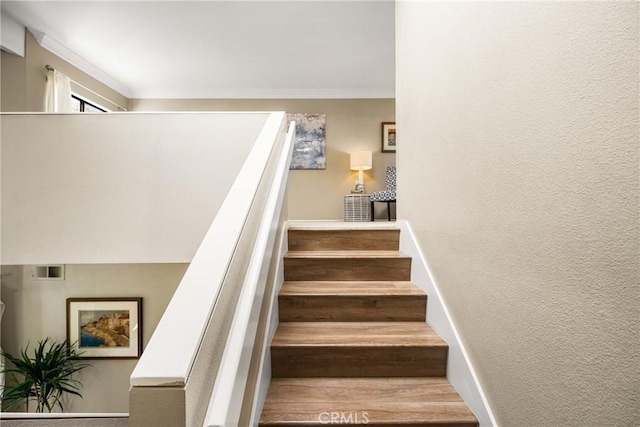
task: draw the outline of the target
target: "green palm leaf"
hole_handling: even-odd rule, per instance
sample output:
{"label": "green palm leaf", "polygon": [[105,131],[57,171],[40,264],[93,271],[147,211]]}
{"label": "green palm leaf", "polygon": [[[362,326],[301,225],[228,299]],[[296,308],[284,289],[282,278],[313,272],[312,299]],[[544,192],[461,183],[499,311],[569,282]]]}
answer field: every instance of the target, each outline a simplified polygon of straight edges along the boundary
{"label": "green palm leaf", "polygon": [[11,409],[24,402],[28,403],[29,398],[35,397],[37,401],[36,412],[42,412],[46,408],[50,413],[56,406],[64,410],[61,400],[62,396],[66,393],[82,398],[80,391],[82,384],[76,379],[72,378],[72,375],[91,365],[77,360],[82,353],[77,352],[66,340],[60,343],[54,342],[47,338],[39,342],[33,352],[33,356],[29,356],[28,345],[20,353],[18,358],[4,351],[0,353],[9,362],[2,371],[9,376],[9,385],[5,386],[2,400],[6,405],[7,409]]}

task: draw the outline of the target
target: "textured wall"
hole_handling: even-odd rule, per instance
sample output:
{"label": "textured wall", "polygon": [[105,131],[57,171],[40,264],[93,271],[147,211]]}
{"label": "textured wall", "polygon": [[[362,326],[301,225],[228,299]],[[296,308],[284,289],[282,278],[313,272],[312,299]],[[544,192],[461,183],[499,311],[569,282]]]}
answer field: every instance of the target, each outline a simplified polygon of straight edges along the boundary
{"label": "textured wall", "polygon": [[549,2],[427,3],[397,2],[397,113],[400,147],[398,155],[399,217],[411,222],[472,359],[499,423],[504,426],[628,426],[640,424],[639,272],[638,161],[639,47],[637,2]]}
{"label": "textured wall", "polygon": [[[293,113],[326,113],[326,170],[292,170],[289,176],[289,218],[294,219],[318,219],[341,220],[343,213],[343,195],[353,190],[357,172],[349,170],[349,152],[357,150],[371,150],[373,154],[373,169],[365,172],[365,187],[367,192],[375,191],[385,187],[384,177],[387,166],[395,165],[395,153],[381,153],[381,122],[395,120],[395,101],[391,99],[261,99],[254,100],[177,99],[131,99],[130,104],[131,111],[271,111],[275,110]],[[377,217],[386,217],[385,205],[377,204]]]}

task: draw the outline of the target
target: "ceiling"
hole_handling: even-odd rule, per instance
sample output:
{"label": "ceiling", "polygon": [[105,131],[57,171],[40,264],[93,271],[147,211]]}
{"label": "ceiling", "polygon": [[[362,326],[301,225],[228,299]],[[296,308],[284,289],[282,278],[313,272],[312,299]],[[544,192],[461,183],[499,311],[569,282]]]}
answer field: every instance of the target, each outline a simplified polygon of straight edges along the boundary
{"label": "ceiling", "polygon": [[34,32],[44,33],[116,81],[119,90],[129,98],[392,98],[395,91],[395,53],[394,2],[390,0],[354,1],[237,1],[1,1],[2,11]]}

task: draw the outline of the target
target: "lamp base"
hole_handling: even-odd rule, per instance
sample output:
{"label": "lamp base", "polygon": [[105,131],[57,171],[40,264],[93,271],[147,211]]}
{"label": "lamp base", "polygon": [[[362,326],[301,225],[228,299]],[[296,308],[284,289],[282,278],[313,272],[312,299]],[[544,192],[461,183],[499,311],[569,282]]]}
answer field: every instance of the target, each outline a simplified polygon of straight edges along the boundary
{"label": "lamp base", "polygon": [[350,191],[352,192],[350,193],[364,193],[364,186],[365,185],[357,183],[355,189]]}

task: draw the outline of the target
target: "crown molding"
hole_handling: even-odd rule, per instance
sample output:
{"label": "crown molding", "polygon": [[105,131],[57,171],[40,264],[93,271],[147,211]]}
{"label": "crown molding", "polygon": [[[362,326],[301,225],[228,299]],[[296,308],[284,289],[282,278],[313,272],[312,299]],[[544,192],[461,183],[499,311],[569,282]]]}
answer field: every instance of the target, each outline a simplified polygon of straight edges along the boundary
{"label": "crown molding", "polygon": [[103,71],[61,43],[46,34],[36,30],[29,29],[36,39],[40,46],[49,51],[104,84],[128,98],[131,98],[132,90]]}

